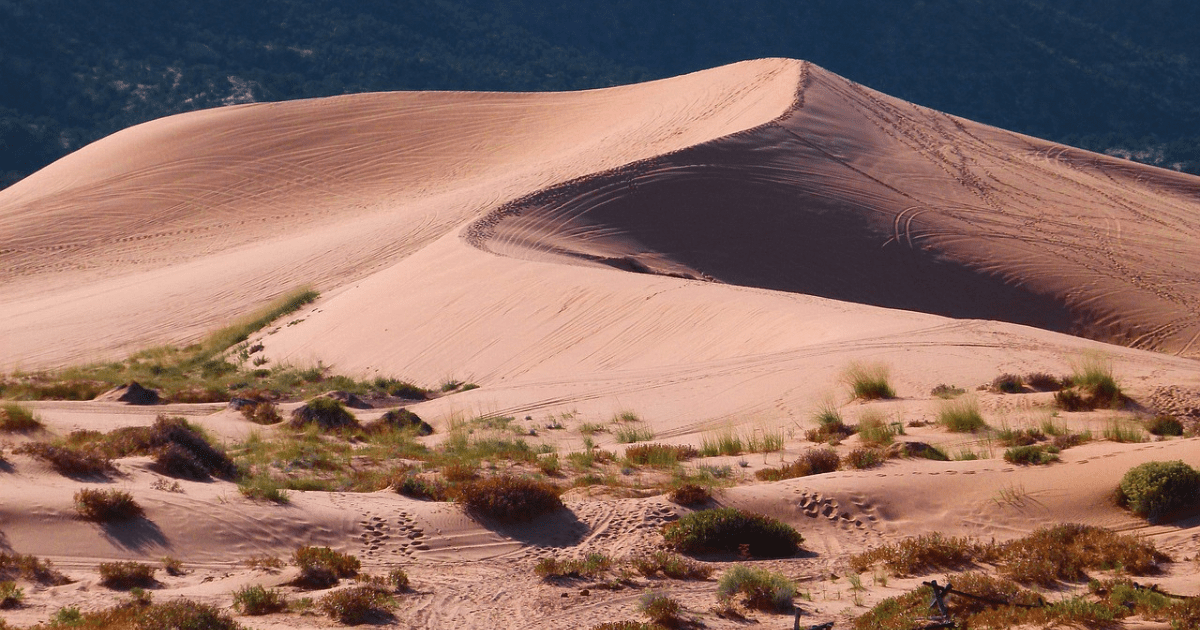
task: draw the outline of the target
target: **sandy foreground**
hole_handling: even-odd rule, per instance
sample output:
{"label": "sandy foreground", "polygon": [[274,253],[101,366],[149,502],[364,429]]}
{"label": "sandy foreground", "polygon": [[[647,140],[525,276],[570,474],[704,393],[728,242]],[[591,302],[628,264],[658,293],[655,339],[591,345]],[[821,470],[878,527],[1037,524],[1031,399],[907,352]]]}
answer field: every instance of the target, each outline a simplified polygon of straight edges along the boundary
{"label": "sandy foreground", "polygon": [[[186,343],[300,284],[320,288],[321,300],[254,338],[272,364],[323,365],[353,377],[397,376],[432,388],[449,379],[481,386],[410,407],[444,436],[451,422],[481,415],[513,416],[564,454],[585,449],[579,425],[634,410],[660,442],[698,445],[716,430],[785,432],[784,452],[711,458],[695,463],[730,467],[742,483],[717,493],[717,502],[779,517],[803,533],[807,554],[763,563],[800,581],[804,624],[846,620],[884,598],[905,592],[921,579],[871,580],[856,602],[846,576],[849,555],[888,541],[933,531],[1007,541],[1048,523],[1077,522],[1144,534],[1176,560],[1154,581],[1173,593],[1200,595],[1196,515],[1153,526],[1112,504],[1111,493],[1126,470],[1145,461],[1178,459],[1200,466],[1200,442],[1192,438],[1132,443],[1097,441],[1070,449],[1053,466],[1013,467],[985,437],[916,425],[899,438],[985,454],[976,461],[890,460],[881,467],[763,483],[752,472],[800,455],[817,406],[832,400],[849,422],[874,411],[908,423],[935,420],[939,402],[929,391],[943,382],[971,390],[991,426],[1033,427],[1053,417],[1051,395],[974,392],[1001,373],[1068,373],[1080,356],[1103,352],[1137,409],[1121,416],[1200,409],[1200,180],[999,130],[893,99],[799,60],[756,60],[642,85],[562,94],[390,93],[224,108],[162,119],[115,133],[0,193],[0,370],[29,370],[113,358],[156,344]],[[121,460],[119,481],[147,511],[135,526],[101,526],[76,519],[71,495],[85,485],[4,447],[10,466],[0,469],[0,550],[47,557],[76,582],[51,588],[25,584],[26,606],[0,612],[13,625],[43,622],[64,605],[101,609],[127,596],[96,584],[102,560],[179,558],[186,574],[160,577],[156,600],[182,596],[227,607],[233,591],[247,584],[284,585],[296,572],[247,569],[242,561],[265,554],[285,558],[300,544],[325,545],[359,556],[367,573],[404,567],[416,591],[401,597],[392,626],[418,628],[577,628],[637,617],[637,601],[645,588],[663,588],[709,628],[741,628],[749,623],[714,616],[716,583],[643,580],[615,591],[580,582],[544,583],[532,571],[539,558],[602,552],[618,558],[657,548],[660,526],[689,511],[660,496],[576,489],[564,496],[570,510],[515,527],[476,522],[454,505],[411,500],[389,491],[362,494],[294,492],[289,506],[249,501],[229,482],[181,482],[182,493],[166,491],[144,457]],[[97,402],[30,402],[54,434],[150,424],[159,413],[185,416],[232,446],[259,428],[219,403],[139,407]],[[841,373],[854,361],[887,364],[898,400],[850,403]],[[324,616],[281,614],[239,619],[253,628],[334,627]],[[1102,434],[1117,412],[1096,411],[1053,416],[1073,430]],[[760,628],[791,627],[791,615],[753,612]],[[593,436],[600,449],[622,451],[611,432]],[[1128,628],[1166,628],[1166,624],[1126,620]],[[737,558],[711,557],[722,568]]]}

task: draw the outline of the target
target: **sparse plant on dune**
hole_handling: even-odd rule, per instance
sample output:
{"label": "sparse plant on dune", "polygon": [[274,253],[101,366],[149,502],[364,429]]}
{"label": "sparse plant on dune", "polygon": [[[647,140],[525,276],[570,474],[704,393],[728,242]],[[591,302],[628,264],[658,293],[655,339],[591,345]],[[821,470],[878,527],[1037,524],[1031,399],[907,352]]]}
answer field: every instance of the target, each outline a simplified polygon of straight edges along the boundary
{"label": "sparse plant on dune", "polygon": [[321,610],[340,623],[348,625],[358,625],[376,619],[389,619],[395,604],[394,598],[384,589],[374,585],[363,585],[350,587],[331,592],[321,598],[317,603]]}
{"label": "sparse plant on dune", "polygon": [[154,578],[155,568],[147,564],[125,561],[101,563],[98,568],[101,584],[112,589],[128,589],[138,587],[145,588],[153,586],[158,583]]}
{"label": "sparse plant on dune", "polygon": [[498,475],[465,483],[460,487],[456,498],[468,512],[505,521],[531,519],[544,513],[564,508],[558,487],[547,482],[510,475]]}
{"label": "sparse plant on dune", "polygon": [[839,467],[840,461],[838,456],[833,449],[825,447],[808,449],[796,460],[779,468],[764,468],[754,472],[757,479],[768,481],[775,481],[836,471]]}
{"label": "sparse plant on dune", "polygon": [[888,422],[886,417],[881,413],[875,410],[867,410],[861,415],[857,428],[857,433],[863,445],[871,447],[880,447],[890,445],[894,440],[895,436],[903,434],[903,426],[898,422]]}
{"label": "sparse plant on dune", "polygon": [[277,589],[268,589],[260,585],[250,585],[233,592],[233,606],[243,614],[254,616],[270,614],[286,610],[288,605],[285,597]]}
{"label": "sparse plant on dune", "polygon": [[535,567],[535,573],[544,580],[557,579],[580,578],[593,579],[597,578],[613,567],[613,561],[608,557],[599,553],[592,553],[581,559],[560,559],[553,557],[543,558]]}
{"label": "sparse plant on dune", "polygon": [[1152,520],[1156,520],[1171,511],[1193,503],[1200,495],[1200,472],[1182,461],[1158,461],[1146,462],[1127,471],[1120,482],[1118,496],[1122,504],[1127,506],[1136,513]]}
{"label": "sparse plant on dune", "polygon": [[92,521],[103,522],[132,519],[143,515],[143,510],[127,491],[111,489],[104,490],[87,488],[77,491],[74,496],[76,510],[81,518]]}
{"label": "sparse plant on dune", "polygon": [[712,568],[706,565],[700,564],[682,556],[664,551],[656,551],[650,554],[637,556],[631,559],[631,563],[639,573],[648,578],[653,578],[661,574],[667,578],[683,580],[705,580],[712,574]]}
{"label": "sparse plant on dune", "polygon": [[314,424],[323,430],[352,429],[360,428],[356,417],[339,401],[328,397],[317,397],[310,400],[304,405],[293,411],[290,423],[292,428],[301,429],[310,424]]}
{"label": "sparse plant on dune", "polygon": [[0,432],[15,432],[26,433],[41,430],[44,426],[36,414],[23,405],[15,403],[0,405]]}
{"label": "sparse plant on dune", "polygon": [[869,469],[881,465],[885,459],[884,454],[879,449],[869,448],[856,448],[849,453],[842,459],[845,466],[856,469]]}
{"label": "sparse plant on dune", "polygon": [[1055,392],[1055,402],[1060,408],[1067,411],[1084,411],[1102,408],[1117,408],[1127,400],[1113,375],[1111,360],[1099,353],[1090,353],[1073,362],[1073,372],[1070,378],[1070,388]]}
{"label": "sparse plant on dune", "polygon": [[652,591],[648,591],[639,598],[639,611],[654,623],[669,627],[675,627],[682,621],[679,616],[683,608],[679,602],[664,594]]}
{"label": "sparse plant on dune", "polygon": [[960,398],[955,400],[947,401],[941,404],[938,414],[938,422],[952,432],[968,432],[973,433],[987,427],[979,410],[978,401],[973,398]]}
{"label": "sparse plant on dune", "polygon": [[1020,375],[1006,373],[994,378],[989,387],[993,392],[1009,394],[1014,394],[1021,393],[1024,389],[1025,385],[1024,380]]}
{"label": "sparse plant on dune", "polygon": [[744,512],[735,508],[718,508],[693,512],[666,526],[662,531],[667,547],[686,553],[713,552],[746,552],[755,557],[786,557],[796,554],[804,538],[790,526],[770,517]]}
{"label": "sparse plant on dune", "polygon": [[361,565],[359,559],[352,555],[337,552],[327,547],[302,546],[295,551],[293,558],[301,573],[295,580],[296,585],[306,588],[327,588],[337,584],[339,579],[353,577],[357,575]]}
{"label": "sparse plant on dune", "polygon": [[692,483],[682,483],[676,487],[668,494],[668,498],[674,503],[681,505],[690,506],[706,503],[712,498],[711,491],[706,487]]}
{"label": "sparse plant on dune", "polygon": [[1182,436],[1184,432],[1184,426],[1177,418],[1165,415],[1160,415],[1146,422],[1146,427],[1147,431],[1152,434],[1158,436]]}
{"label": "sparse plant on dune", "polygon": [[795,583],[781,574],[761,568],[738,564],[726,571],[719,580],[717,595],[720,600],[731,600],[741,594],[748,608],[772,611],[785,611],[791,608],[796,592]]}
{"label": "sparse plant on dune", "polygon": [[896,398],[896,394],[888,380],[890,369],[882,363],[856,363],[850,365],[844,372],[843,379],[850,387],[853,398],[865,400],[888,399]]}

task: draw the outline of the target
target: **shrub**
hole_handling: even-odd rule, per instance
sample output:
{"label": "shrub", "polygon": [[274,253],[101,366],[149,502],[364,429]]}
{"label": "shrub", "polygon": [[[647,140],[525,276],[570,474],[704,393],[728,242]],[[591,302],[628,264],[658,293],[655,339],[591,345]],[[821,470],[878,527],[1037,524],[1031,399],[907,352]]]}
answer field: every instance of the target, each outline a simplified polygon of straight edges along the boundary
{"label": "shrub", "polygon": [[113,489],[100,490],[96,489],[81,489],[74,494],[75,507],[79,515],[86,520],[105,522],[116,520],[125,520],[141,516],[144,512],[129,492]]}
{"label": "shrub", "polygon": [[648,465],[654,467],[664,467],[669,468],[675,466],[678,462],[690,460],[699,456],[699,452],[696,448],[689,445],[672,445],[652,443],[653,444],[639,444],[627,447],[625,451],[625,459],[632,465]]}
{"label": "shrub", "polygon": [[63,475],[74,478],[99,477],[106,477],[117,472],[110,459],[95,453],[87,452],[78,449],[38,442],[31,442],[14,449],[14,453],[24,453],[47,462],[58,472]]}
{"label": "shrub", "polygon": [[391,616],[390,610],[395,604],[391,596],[380,588],[368,585],[351,587],[329,593],[316,602],[321,610],[340,623],[348,625],[356,625],[380,618],[387,618]]}
{"label": "shrub", "polygon": [[244,479],[238,483],[238,491],[248,499],[269,501],[279,504],[286,504],[290,502],[289,494],[285,488],[284,483],[265,473]]}
{"label": "shrub", "polygon": [[30,432],[39,430],[43,428],[43,424],[35,414],[24,406],[16,403],[9,403],[0,406],[0,432]]}
{"label": "shrub", "polygon": [[746,606],[755,609],[763,610],[786,611],[791,609],[796,592],[795,583],[783,575],[765,569],[738,564],[734,566],[724,573],[719,580],[717,593],[720,599],[729,600],[738,595],[743,595]]}
{"label": "shrub", "polygon": [[449,497],[449,490],[447,485],[439,479],[427,479],[410,472],[393,484],[394,490],[399,494],[413,498],[437,501],[447,501]]}
{"label": "shrub", "polygon": [[0,609],[8,609],[20,606],[24,599],[24,591],[12,581],[0,581]]}
{"label": "shrub", "polygon": [[1064,382],[1055,376],[1045,373],[1037,372],[1026,375],[1024,379],[1025,383],[1034,390],[1041,392],[1058,391],[1064,387]]}
{"label": "shrub", "polygon": [[840,461],[834,449],[826,448],[807,449],[796,461],[778,468],[764,468],[754,472],[757,479],[769,481],[775,481],[837,471]]}
{"label": "shrub", "polygon": [[1111,371],[1111,362],[1099,355],[1088,355],[1075,365],[1073,374],[1070,378],[1072,389],[1065,389],[1055,394],[1055,402],[1061,408],[1067,411],[1085,411],[1100,408],[1116,408],[1126,400]]}
{"label": "shrub", "polygon": [[613,434],[619,443],[632,443],[641,442],[653,439],[655,435],[652,429],[646,427],[628,426],[623,426],[615,429]]}
{"label": "shrub", "polygon": [[256,424],[265,425],[272,425],[281,422],[283,419],[278,410],[278,408],[272,401],[260,401],[252,404],[247,404],[241,407],[240,412],[246,419]]}
{"label": "shrub", "polygon": [[61,585],[71,583],[70,579],[55,569],[50,561],[44,561],[32,555],[12,554],[0,552],[0,581],[8,581],[18,577],[44,585]]}
{"label": "shrub", "polygon": [[179,576],[184,574],[183,563],[179,560],[170,556],[166,556],[162,558],[163,568],[167,573],[168,575],[175,576]]}
{"label": "shrub", "polygon": [[413,430],[417,435],[424,436],[432,435],[434,428],[410,410],[401,408],[387,411],[377,420],[366,425],[365,429],[369,435],[391,430]]}
{"label": "shrub", "polygon": [[527,520],[545,513],[564,508],[563,504],[559,497],[559,487],[547,482],[505,474],[466,483],[459,490],[457,498],[468,512],[504,521]]}
{"label": "shrub", "polygon": [[872,410],[863,414],[857,428],[859,438],[864,446],[885,446],[893,442],[895,436],[903,433],[900,423],[888,423],[882,415]]}
{"label": "shrub", "polygon": [[582,559],[570,559],[562,560],[552,557],[542,559],[535,567],[535,573],[543,579],[560,578],[583,578],[594,579],[612,567],[612,560],[603,554],[593,553]]}
{"label": "shrub", "polygon": [[100,576],[100,584],[112,589],[128,589],[137,587],[144,588],[155,586],[157,582],[154,577],[155,568],[146,564],[128,561],[119,561],[115,562],[101,563],[98,568]]}
{"label": "shrub", "polygon": [[653,622],[664,626],[673,627],[680,623],[679,614],[682,610],[682,606],[675,600],[663,594],[649,591],[639,597],[639,612],[647,617]]}
{"label": "shrub", "polygon": [[1127,424],[1114,419],[1108,425],[1103,432],[1104,438],[1110,441],[1121,443],[1140,443],[1146,441],[1141,431],[1141,427],[1135,424]]}
{"label": "shrub", "polygon": [[1018,582],[1050,587],[1058,580],[1078,580],[1087,578],[1085,569],[1121,569],[1134,575],[1145,575],[1157,570],[1158,564],[1170,560],[1150,543],[1135,536],[1118,534],[1102,528],[1077,524],[1064,524],[1051,527],[1042,527],[1025,537],[1000,546],[998,552],[1001,563],[1000,571],[1005,576]]}
{"label": "shrub", "polygon": [[1000,393],[1015,394],[1024,391],[1024,383],[1021,376],[1007,373],[994,378],[990,386],[992,391]]}
{"label": "shrub", "polygon": [[1182,436],[1184,428],[1182,422],[1173,417],[1161,415],[1147,422],[1147,431],[1153,435],[1162,436]]}
{"label": "shrub", "polygon": [[1177,460],[1168,462],[1158,461],[1146,462],[1127,471],[1119,484],[1119,497],[1122,503],[1136,513],[1152,520],[1156,520],[1173,510],[1191,504],[1200,494],[1200,472],[1183,462]]}
{"label": "shrub", "polygon": [[660,573],[668,578],[684,580],[705,580],[712,574],[712,569],[705,565],[697,563],[679,555],[660,550],[647,555],[636,556],[630,561],[639,573],[648,578],[656,577]]}
{"label": "shrub", "polygon": [[299,586],[311,588],[326,588],[337,584],[339,579],[353,577],[358,574],[360,567],[360,562],[358,558],[352,555],[339,553],[327,547],[302,546],[295,551],[293,557],[295,563],[300,569],[300,574],[294,582]]}
{"label": "shrub", "polygon": [[803,538],[798,532],[788,525],[772,518],[744,512],[735,508],[718,508],[691,513],[663,528],[663,536],[668,547],[687,553],[708,552],[739,552],[744,550],[755,557],[790,557],[798,551]]}
{"label": "shrub", "polygon": [[410,587],[410,579],[406,572],[400,568],[393,568],[388,574],[386,578],[388,584],[397,592],[407,591]]}
{"label": "shrub", "polygon": [[1025,445],[1012,447],[1006,450],[1003,456],[1004,460],[1010,463],[1020,465],[1040,465],[1047,464],[1059,460],[1056,448],[1039,445]]}
{"label": "shrub", "polygon": [[952,432],[973,433],[987,427],[980,413],[977,401],[972,398],[944,402],[941,406],[938,415],[938,422]]}
{"label": "shrub", "polygon": [[867,448],[856,448],[846,455],[842,460],[845,465],[855,469],[869,469],[881,465],[884,460],[884,455],[879,449]]}
{"label": "shrub", "polygon": [[333,430],[360,427],[356,417],[339,401],[328,397],[318,397],[310,400],[304,405],[294,410],[291,415],[290,426],[295,429],[300,429],[315,423],[321,430]]}
{"label": "shrub", "polygon": [[986,562],[991,556],[989,548],[966,538],[945,536],[936,532],[888,544],[850,557],[850,567],[856,572],[861,574],[881,562],[888,571],[897,576],[922,574],[941,569],[956,569],[972,565],[975,561]]}
{"label": "shrub", "polygon": [[853,363],[845,372],[844,379],[851,389],[854,398],[866,400],[883,399],[891,399],[896,397],[895,391],[888,382],[889,369],[884,364],[869,364]]}
{"label": "shrub", "polygon": [[930,393],[934,397],[946,399],[951,399],[966,393],[966,390],[958,387],[944,384],[940,384],[933,388]]}
{"label": "shrub", "polygon": [[233,606],[243,614],[254,616],[281,612],[287,609],[287,602],[284,596],[278,591],[274,589],[267,589],[260,585],[244,586],[233,593]]}
{"label": "shrub", "polygon": [[689,506],[702,504],[708,502],[712,497],[710,490],[706,487],[691,483],[683,483],[672,490],[668,495],[668,499],[673,502],[680,505]]}

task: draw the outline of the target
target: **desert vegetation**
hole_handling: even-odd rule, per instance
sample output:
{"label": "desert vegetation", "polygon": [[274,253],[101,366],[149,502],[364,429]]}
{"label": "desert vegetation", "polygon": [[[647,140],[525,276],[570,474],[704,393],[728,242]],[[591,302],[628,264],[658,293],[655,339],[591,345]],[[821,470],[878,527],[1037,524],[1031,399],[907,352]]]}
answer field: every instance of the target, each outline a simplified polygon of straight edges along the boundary
{"label": "desert vegetation", "polygon": [[891,399],[897,396],[889,381],[890,370],[886,365],[878,363],[853,363],[844,372],[843,379],[850,388],[853,398],[864,400]]}
{"label": "desert vegetation", "polygon": [[282,593],[275,589],[268,589],[260,585],[249,585],[239,589],[233,593],[233,605],[241,614],[253,616],[270,614],[285,611],[288,606],[286,599]]}
{"label": "desert vegetation", "polygon": [[1118,487],[1118,500],[1134,512],[1153,520],[1157,520],[1172,511],[1193,504],[1200,495],[1200,472],[1182,461],[1153,461],[1139,465],[1126,472]]}
{"label": "desert vegetation", "polygon": [[358,575],[361,564],[357,557],[335,551],[327,547],[302,546],[293,553],[293,561],[300,570],[300,574],[295,580],[295,584],[303,588],[319,589],[334,586],[343,578],[350,578]]}
{"label": "desert vegetation", "polygon": [[744,512],[735,508],[715,508],[691,513],[664,527],[663,534],[666,545],[674,550],[687,553],[722,552],[746,553],[753,557],[772,558],[793,556],[799,549],[804,538],[794,529],[788,525],[770,517]]}
{"label": "desert vegetation", "polygon": [[772,611],[790,611],[797,590],[795,583],[782,574],[763,568],[738,563],[723,573],[719,580],[717,593],[720,600],[730,600],[741,597],[747,608]]}
{"label": "desert vegetation", "polygon": [[143,563],[128,561],[111,562],[101,563],[98,568],[101,584],[111,589],[126,590],[134,588],[147,588],[157,585],[157,580],[153,577],[156,570],[153,566]]}
{"label": "desert vegetation", "polygon": [[132,519],[142,515],[143,511],[140,505],[136,503],[131,494],[122,490],[85,488],[76,492],[74,496],[76,510],[80,517],[86,520],[101,522]]}
{"label": "desert vegetation", "polygon": [[16,403],[0,404],[0,432],[8,432],[13,433],[17,432],[26,433],[40,430],[44,426],[36,414],[23,405]]}

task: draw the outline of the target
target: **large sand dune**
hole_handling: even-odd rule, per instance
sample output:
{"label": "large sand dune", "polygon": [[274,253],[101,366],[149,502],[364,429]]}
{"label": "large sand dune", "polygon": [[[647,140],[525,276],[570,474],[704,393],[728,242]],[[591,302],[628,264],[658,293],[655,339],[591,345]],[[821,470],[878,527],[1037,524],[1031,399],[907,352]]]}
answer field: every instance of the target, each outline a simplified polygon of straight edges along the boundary
{"label": "large sand dune", "polygon": [[[436,387],[443,380],[473,381],[482,387],[414,406],[442,432],[451,420],[485,412],[541,421],[553,412],[591,421],[632,409],[665,441],[694,443],[713,428],[780,429],[790,435],[785,453],[749,457],[746,472],[799,453],[812,410],[829,396],[852,421],[868,406],[847,403],[840,372],[854,360],[888,363],[901,399],[869,406],[905,420],[931,420],[937,409],[927,392],[942,382],[973,388],[1001,373],[1064,372],[1082,352],[1104,352],[1134,400],[1146,403],[1172,385],[1192,405],[1200,381],[1200,180],[1021,136],[892,99],[801,61],[759,60],[641,85],[566,94],[395,93],[233,107],[172,117],[119,132],[0,192],[0,370],[31,369],[116,357],[151,344],[188,342],[298,285],[313,284],[324,296],[287,324],[258,334],[272,363],[323,364],[354,376],[389,375]],[[287,577],[237,568],[250,555],[286,555],[299,544],[327,544],[359,554],[372,570],[403,563],[418,586],[396,623],[406,627],[565,628],[632,616],[638,589],[580,595],[543,586],[531,573],[533,562],[552,553],[627,553],[652,548],[657,526],[685,510],[659,497],[600,500],[572,490],[569,514],[545,518],[526,528],[484,527],[454,506],[415,501],[393,494],[298,493],[287,508],[250,502],[225,483],[187,483],[182,494],[163,492],[142,459],[121,463],[148,516],[134,528],[103,528],[71,518],[71,494],[79,486],[25,456],[0,470],[0,549],[51,557],[73,575],[89,575],[98,559],[176,557],[196,570],[163,588],[227,607],[231,590],[247,583],[281,584]],[[814,622],[843,617],[854,607],[824,590],[849,553],[897,536],[933,531],[1010,539],[1042,523],[1077,521],[1148,534],[1177,557],[1195,554],[1194,519],[1153,527],[1110,504],[1111,488],[1129,466],[1151,459],[1200,460],[1195,439],[1139,444],[1095,443],[1067,451],[1056,467],[1019,469],[995,458],[962,462],[892,461],[881,468],[729,489],[720,502],[773,514],[801,528],[813,554],[772,565],[823,590]],[[109,403],[36,403],[53,432],[148,424],[161,409],[133,409]],[[6,617],[21,624],[44,620],[66,596],[86,607],[112,602],[92,578],[37,593],[30,606]],[[1049,415],[1048,393],[1009,397],[984,393],[979,398],[990,423],[1035,424]],[[221,405],[170,406],[231,442],[255,428]],[[908,436],[958,449],[988,449],[981,438],[921,426]],[[712,582],[673,586],[682,602],[698,612],[712,605]],[[1162,578],[1176,593],[1200,590],[1196,571],[1182,565]],[[329,625],[320,619],[274,616],[249,622],[259,628]],[[544,431],[564,451],[583,448],[578,433]],[[1100,433],[1110,418],[1099,412],[1070,420]],[[901,580],[867,595],[872,602],[912,585]],[[620,449],[612,435],[598,434],[600,447]],[[709,627],[742,627],[711,617]]]}

